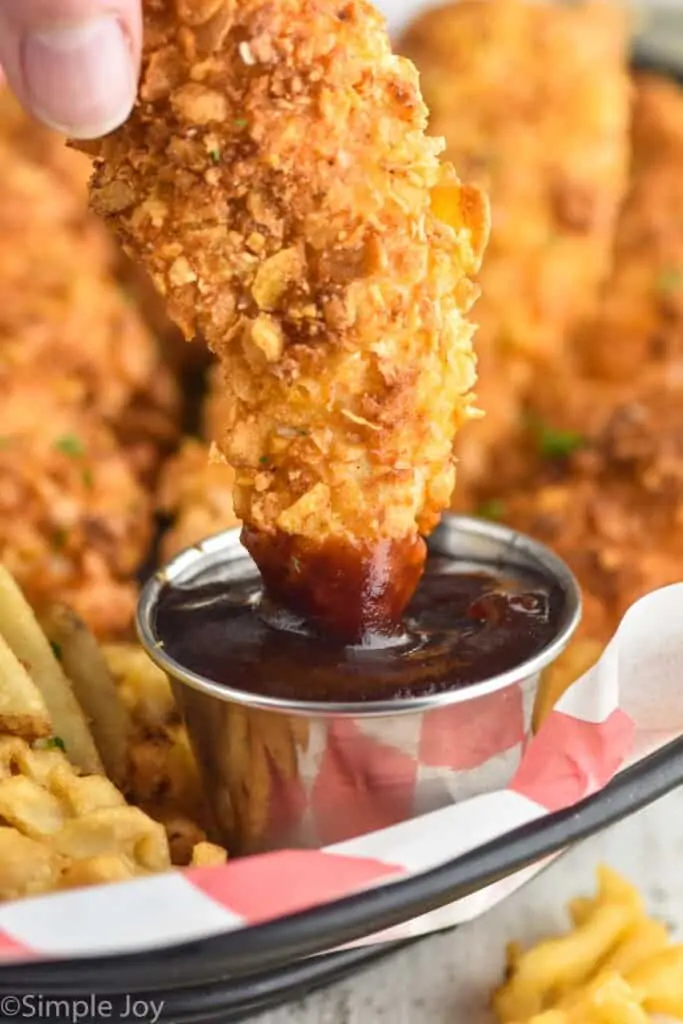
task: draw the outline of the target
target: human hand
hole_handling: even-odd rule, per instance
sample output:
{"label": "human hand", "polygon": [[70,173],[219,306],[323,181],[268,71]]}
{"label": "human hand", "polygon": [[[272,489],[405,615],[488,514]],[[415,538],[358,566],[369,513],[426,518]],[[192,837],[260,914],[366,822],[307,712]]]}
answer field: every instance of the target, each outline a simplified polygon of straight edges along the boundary
{"label": "human hand", "polygon": [[88,139],[107,134],[123,122],[131,110],[136,94],[142,37],[141,0],[0,0],[0,63],[11,88],[28,111],[49,126],[75,138]]}

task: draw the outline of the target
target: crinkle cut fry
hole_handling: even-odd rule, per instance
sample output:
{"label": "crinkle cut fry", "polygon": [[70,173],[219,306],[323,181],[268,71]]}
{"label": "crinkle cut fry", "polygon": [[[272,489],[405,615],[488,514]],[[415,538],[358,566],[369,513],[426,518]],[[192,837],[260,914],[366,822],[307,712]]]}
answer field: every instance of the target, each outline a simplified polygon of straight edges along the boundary
{"label": "crinkle cut fry", "polygon": [[[454,482],[452,442],[458,427],[471,415],[475,374],[471,324],[464,318],[477,293],[469,278],[477,271],[488,234],[488,207],[478,190],[461,186],[452,169],[437,160],[442,144],[424,135],[427,117],[412,64],[392,55],[382,17],[363,0],[146,0],[146,54],[139,103],[127,125],[97,145],[92,204],[119,232],[129,252],[145,264],[186,335],[203,334],[223,364],[229,413],[221,452],[236,471],[235,507],[245,526],[244,537],[273,595],[319,624],[347,637],[392,624],[401,614],[423,570],[424,545],[418,534],[431,531],[450,498]],[[430,207],[436,187],[452,190],[452,224],[438,222]]]}

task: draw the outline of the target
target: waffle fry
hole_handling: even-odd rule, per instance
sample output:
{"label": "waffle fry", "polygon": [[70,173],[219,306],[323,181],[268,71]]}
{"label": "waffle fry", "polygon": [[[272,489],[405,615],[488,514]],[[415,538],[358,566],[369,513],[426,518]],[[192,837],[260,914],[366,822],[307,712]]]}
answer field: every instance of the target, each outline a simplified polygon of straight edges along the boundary
{"label": "waffle fry", "polygon": [[566,936],[545,940],[527,952],[514,943],[508,950],[508,978],[493,996],[493,1006],[501,1024],[646,1024],[651,1021],[650,1014],[667,1014],[683,1020],[683,946],[669,945],[667,930],[663,923],[647,918],[639,892],[611,869],[603,867],[598,870],[598,892],[596,897],[574,899],[568,907],[574,928]]}

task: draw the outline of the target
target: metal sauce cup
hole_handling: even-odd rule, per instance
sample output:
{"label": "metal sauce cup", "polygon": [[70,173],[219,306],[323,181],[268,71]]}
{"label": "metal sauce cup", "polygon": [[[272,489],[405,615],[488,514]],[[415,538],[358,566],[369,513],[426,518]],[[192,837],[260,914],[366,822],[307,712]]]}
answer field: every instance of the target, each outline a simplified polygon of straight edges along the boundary
{"label": "metal sauce cup", "polygon": [[152,659],[169,675],[198,762],[219,838],[234,855],[295,846],[320,847],[400,822],[457,801],[505,786],[514,774],[531,731],[532,714],[541,672],[565,649],[581,618],[581,601],[578,583],[564,562],[540,544],[505,527],[471,518],[447,515],[429,540],[430,552],[458,561],[464,570],[514,573],[514,569],[541,572],[563,597],[557,633],[546,647],[512,670],[470,686],[436,694],[356,703],[329,703],[287,700],[235,690],[191,672],[164,652],[163,641],[155,632],[156,609],[164,584],[185,585],[214,578],[230,563],[254,566],[240,543],[238,528],[221,533],[180,554],[147,583],[141,595],[137,622],[140,639]]}

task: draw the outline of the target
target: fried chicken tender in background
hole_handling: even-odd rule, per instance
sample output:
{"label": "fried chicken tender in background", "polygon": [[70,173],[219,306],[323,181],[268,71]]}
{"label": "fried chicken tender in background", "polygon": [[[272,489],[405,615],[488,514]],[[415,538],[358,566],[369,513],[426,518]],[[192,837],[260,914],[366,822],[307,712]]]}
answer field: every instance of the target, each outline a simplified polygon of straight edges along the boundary
{"label": "fried chicken tender in background", "polygon": [[606,643],[630,605],[650,591],[680,580],[683,570],[683,441],[681,411],[683,404],[683,218],[683,182],[680,171],[683,154],[683,90],[663,79],[637,77],[633,107],[631,181],[615,233],[612,271],[587,316],[574,335],[565,359],[538,376],[527,402],[522,429],[499,446],[482,510],[554,547],[577,574],[584,591],[583,635]]}
{"label": "fried chicken tender in background", "polygon": [[[103,417],[123,442],[137,470],[154,477],[163,455],[172,448],[177,436],[180,397],[171,375],[162,363],[158,345],[117,280],[117,245],[87,208],[87,189],[84,181],[67,180],[58,170],[64,141],[15,113],[15,130],[5,136],[3,116],[14,102],[0,92],[0,157],[3,167],[3,186],[0,192],[0,227],[4,242],[0,256],[0,278],[4,285],[0,313],[0,381],[32,366],[40,375],[50,366],[73,383],[73,398]],[[44,133],[47,140],[41,161],[39,141]],[[82,155],[67,151],[80,164]],[[54,151],[56,168],[51,164]]]}
{"label": "fried chicken tender in background", "polygon": [[172,522],[161,540],[160,555],[162,562],[169,559],[182,550],[218,532],[239,525],[233,504],[234,471],[221,459],[214,456],[211,446],[211,439],[222,435],[228,415],[223,391],[221,367],[214,363],[207,375],[207,388],[201,416],[201,438],[185,437],[176,455],[167,462],[162,473],[157,493],[157,506],[159,514]]}
{"label": "fried chicken tender in background", "polygon": [[[128,305],[135,305],[136,314],[129,314],[129,319],[139,319],[139,312],[154,337],[159,341],[166,360],[190,346],[178,344],[178,329],[168,320],[161,298],[145,274],[124,255],[117,241],[88,210],[87,200],[92,164],[86,155],[66,146],[64,137],[31,118],[8,89],[0,87],[0,142],[6,149],[3,159],[5,168],[17,156],[37,170],[32,199],[46,198],[54,200],[57,180],[64,186],[64,194],[72,200],[69,220],[74,232],[78,230],[79,239],[61,237],[62,243],[68,243],[69,249],[57,254],[45,253],[45,261],[67,268],[79,255],[86,256],[121,287]],[[156,341],[138,336],[127,349],[126,356],[130,365],[133,343],[138,350],[137,360],[140,367],[145,363],[154,370],[143,380],[149,410],[161,408],[169,415],[177,419],[178,398],[172,391],[173,382],[169,371],[158,358]],[[18,204],[19,199],[11,191],[5,200],[15,204],[15,214],[25,216],[25,211]],[[8,250],[6,259],[22,254],[22,245]],[[88,339],[80,340],[85,352],[88,347]],[[122,331],[121,337],[126,342],[127,332]],[[33,223],[33,218],[27,218],[29,228]],[[138,396],[138,408],[143,404]],[[178,360],[170,359],[175,366]]]}
{"label": "fried chicken tender in background", "polygon": [[234,473],[223,461],[212,461],[210,446],[199,440],[187,437],[176,455],[165,466],[160,482],[157,500],[159,512],[171,519],[172,524],[161,540],[160,559],[165,562],[184,549],[218,532],[239,525],[234,509],[233,499]]}
{"label": "fried chicken tender in background", "polygon": [[621,211],[614,238],[613,269],[594,301],[593,309],[576,330],[563,360],[536,377],[515,431],[490,451],[492,473],[479,489],[479,499],[486,505],[501,498],[509,487],[518,488],[540,477],[561,477],[566,455],[589,446],[604,429],[616,408],[658,389],[676,392],[683,380],[683,221],[676,211],[683,209],[683,180],[680,171],[683,154],[683,88],[661,78],[640,76],[636,79],[631,133],[632,151],[630,187]]}
{"label": "fried chicken tender in background", "polygon": [[74,384],[68,378],[52,374],[49,364],[40,377],[33,371],[0,378],[2,425],[0,439],[0,557],[38,612],[57,597],[72,606],[99,636],[127,630],[132,620],[136,598],[134,574],[145,557],[151,540],[152,521],[151,500],[138,482],[125,455],[110,429],[96,415],[78,406],[71,393]]}
{"label": "fried chicken tender in background", "polygon": [[585,602],[583,631],[596,639],[608,640],[632,603],[651,591],[680,580],[683,563],[683,423],[680,412],[683,405],[683,387],[666,392],[659,389],[616,405],[589,446],[571,456],[562,475],[555,480],[544,480],[506,496],[503,513],[505,522],[538,538],[559,553],[576,573],[583,588]]}
{"label": "fried chicken tender in background", "polygon": [[604,288],[597,309],[579,337],[580,358],[585,371],[598,378],[619,383],[631,389],[645,378],[655,378],[664,386],[683,375],[683,135],[683,89],[675,84],[647,77],[637,84],[633,123],[633,174],[630,191],[620,218],[615,243],[614,270]]}
{"label": "fried chicken tender in background", "polygon": [[457,440],[459,484],[455,497],[460,507],[491,474],[491,448],[506,443],[517,428],[521,404],[532,388],[535,370],[564,359],[570,333],[587,312],[609,268],[614,224],[627,183],[630,86],[627,71],[627,25],[622,10],[603,0],[587,0],[566,6],[527,0],[465,0],[425,11],[408,29],[398,47],[418,65],[425,100],[431,112],[430,132],[447,139],[447,155],[465,178],[483,187],[491,197],[493,229],[480,277],[483,297],[477,306],[479,370],[478,401],[487,414],[482,422],[467,428]]}
{"label": "fried chicken tender in background", "polygon": [[[391,53],[383,19],[363,0],[272,3],[268,0],[147,0],[145,53],[139,103],[127,125],[97,144],[92,206],[118,231],[128,251],[142,263],[167,300],[169,311],[189,338],[201,332],[224,365],[229,414],[220,449],[236,471],[235,510],[245,524],[244,538],[273,597],[339,636],[354,638],[369,628],[389,629],[399,618],[420,576],[426,550],[419,532],[429,532],[450,500],[454,482],[452,437],[472,413],[473,329],[465,317],[477,293],[469,278],[477,272],[488,232],[487,206],[478,190],[461,186],[452,170],[437,160],[441,145],[424,134],[427,117],[413,66]],[[448,192],[452,224],[440,223],[430,208],[437,189]]]}

